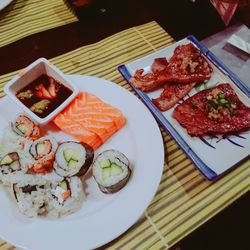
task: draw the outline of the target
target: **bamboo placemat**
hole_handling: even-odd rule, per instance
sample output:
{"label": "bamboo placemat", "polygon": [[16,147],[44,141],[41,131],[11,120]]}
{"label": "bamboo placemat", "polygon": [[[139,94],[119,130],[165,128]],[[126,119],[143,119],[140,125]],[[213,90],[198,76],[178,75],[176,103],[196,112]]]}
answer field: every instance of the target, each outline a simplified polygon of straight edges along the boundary
{"label": "bamboo placemat", "polygon": [[[250,160],[245,161],[242,164],[219,180],[212,182],[205,180],[188,158],[169,135],[161,129],[162,134],[165,146],[165,163],[164,170],[158,190],[152,202],[140,219],[125,233],[117,239],[105,246],[105,249],[166,249],[176,243],[230,204],[249,190],[248,183]],[[50,60],[54,64],[66,74],[82,74],[98,76],[116,83],[133,92],[117,70],[117,66],[145,55],[174,42],[174,40],[155,22],[151,22],[146,24],[123,31],[92,45],[85,46],[73,51]],[[11,73],[0,77],[0,86],[3,86],[16,72]],[[9,244],[0,241],[0,250],[4,250],[13,249]]]}
{"label": "bamboo placemat", "polygon": [[29,35],[43,31],[60,26],[77,21],[77,19],[71,11],[66,5],[63,0],[14,0],[9,6],[0,13],[0,47],[16,41]]}

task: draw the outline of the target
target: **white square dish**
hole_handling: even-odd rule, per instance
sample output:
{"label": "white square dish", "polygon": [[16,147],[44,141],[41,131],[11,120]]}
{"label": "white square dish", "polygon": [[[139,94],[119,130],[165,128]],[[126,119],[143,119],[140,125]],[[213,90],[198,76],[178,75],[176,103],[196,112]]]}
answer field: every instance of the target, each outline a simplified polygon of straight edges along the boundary
{"label": "white square dish", "polygon": [[[19,74],[17,75],[5,85],[4,90],[7,95],[25,112],[35,121],[40,124],[44,124],[49,122],[73,100],[79,92],[77,87],[66,79],[63,73],[50,63],[46,58],[40,58],[19,72]],[[32,111],[19,100],[16,96],[18,92],[38,78],[38,76],[46,75],[54,79],[64,86],[73,92],[57,107],[45,117],[43,118],[40,117]]]}
{"label": "white square dish", "polygon": [[[225,173],[230,169],[238,165],[243,160],[249,157],[250,147],[250,129],[238,132],[225,135],[221,134],[216,134],[212,136],[206,135],[198,137],[191,137],[186,131],[173,117],[172,114],[175,107],[188,98],[203,90],[214,87],[221,83],[229,83],[239,98],[246,106],[250,107],[250,89],[229,69],[193,36],[188,36],[188,37],[180,41],[143,57],[127,63],[118,67],[118,69],[122,75],[139,96],[165,130],[172,136],[187,155],[192,160],[195,165],[207,179],[211,180]],[[138,89],[130,82],[130,78],[134,75],[137,69],[143,69],[145,73],[148,73],[155,58],[165,57],[168,59],[172,56],[175,48],[179,45],[187,44],[188,43],[193,43],[199,50],[207,60],[213,69],[212,77],[206,82],[202,84],[197,88],[193,88],[191,92],[173,107],[166,111],[162,112],[156,107],[152,101],[153,98],[158,98],[162,90],[160,89],[146,93]]]}

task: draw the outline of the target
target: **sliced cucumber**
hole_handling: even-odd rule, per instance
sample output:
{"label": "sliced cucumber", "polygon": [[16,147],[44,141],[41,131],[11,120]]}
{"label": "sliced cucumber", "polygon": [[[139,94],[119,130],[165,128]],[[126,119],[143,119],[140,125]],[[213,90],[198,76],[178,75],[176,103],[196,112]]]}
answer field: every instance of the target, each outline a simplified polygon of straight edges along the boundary
{"label": "sliced cucumber", "polygon": [[20,168],[20,164],[18,160],[15,161],[10,164],[10,167],[15,171],[19,170]]}
{"label": "sliced cucumber", "polygon": [[66,181],[63,181],[59,183],[59,185],[62,189],[67,190],[67,185]]}
{"label": "sliced cucumber", "polygon": [[78,161],[71,159],[70,159],[68,163],[68,167],[73,170],[78,170]]}
{"label": "sliced cucumber", "polygon": [[63,152],[64,160],[65,158],[66,162],[69,162],[72,158],[72,160],[77,161],[79,160],[80,153],[80,149],[79,148],[71,149],[73,148],[68,148],[64,150]]}
{"label": "sliced cucumber", "polygon": [[124,171],[121,167],[114,163],[112,163],[111,166],[111,176],[116,176],[120,175]]}
{"label": "sliced cucumber", "polygon": [[20,124],[15,127],[21,132],[21,133],[25,135],[28,131],[29,130],[27,126],[24,124]]}
{"label": "sliced cucumber", "polygon": [[80,148],[75,148],[73,151],[72,158],[73,160],[78,161],[79,159],[80,154],[81,152]]}
{"label": "sliced cucumber", "polygon": [[37,154],[39,155],[43,155],[45,151],[46,152],[47,151],[46,144],[42,142],[40,144],[39,142],[36,146]]}
{"label": "sliced cucumber", "polygon": [[1,160],[0,165],[9,165],[13,162],[12,158],[8,155],[7,155]]}
{"label": "sliced cucumber", "polygon": [[102,169],[102,178],[105,182],[110,176],[111,172],[111,168],[109,167],[107,168]]}
{"label": "sliced cucumber", "polygon": [[68,148],[64,150],[63,151],[63,155],[66,162],[69,162],[71,160],[73,153],[73,149],[69,148]]}
{"label": "sliced cucumber", "polygon": [[108,158],[107,160],[101,161],[98,162],[100,167],[103,168],[107,168],[111,166],[111,162]]}

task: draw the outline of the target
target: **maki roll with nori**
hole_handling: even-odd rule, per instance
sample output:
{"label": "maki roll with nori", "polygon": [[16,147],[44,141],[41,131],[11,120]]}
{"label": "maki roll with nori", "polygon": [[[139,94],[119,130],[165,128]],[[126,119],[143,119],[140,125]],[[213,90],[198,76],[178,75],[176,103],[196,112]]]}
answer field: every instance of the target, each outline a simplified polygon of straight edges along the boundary
{"label": "maki roll with nori", "polygon": [[124,187],[128,181],[131,175],[131,170],[128,158],[122,153],[116,150],[107,150],[98,155],[93,164],[92,172],[95,179],[101,191],[105,193],[114,193],[118,191]]}
{"label": "maki roll with nori", "polygon": [[18,116],[14,122],[12,122],[12,128],[14,132],[21,136],[31,140],[36,140],[40,135],[40,129],[38,124],[33,121],[28,117],[25,115],[22,114]]}
{"label": "maki roll with nori", "polygon": [[85,174],[88,170],[93,161],[94,156],[94,152],[92,148],[88,144],[75,142],[73,141],[69,141],[61,144],[60,145],[57,150],[55,158],[54,167],[55,170],[57,174],[65,177],[69,177],[77,175],[77,176],[81,176]]}

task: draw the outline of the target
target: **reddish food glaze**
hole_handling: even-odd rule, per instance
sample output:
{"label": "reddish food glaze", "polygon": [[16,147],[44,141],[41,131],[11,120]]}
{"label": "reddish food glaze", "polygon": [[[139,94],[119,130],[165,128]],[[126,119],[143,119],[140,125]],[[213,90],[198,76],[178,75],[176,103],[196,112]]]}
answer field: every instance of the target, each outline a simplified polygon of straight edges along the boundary
{"label": "reddish food glaze", "polygon": [[201,91],[188,99],[181,104],[176,107],[173,112],[173,116],[187,131],[189,135],[194,136],[200,136],[205,134],[216,133],[226,133],[239,131],[250,127],[250,108],[246,106],[241,102],[232,88],[229,84],[225,83],[226,84],[221,84],[213,88]]}
{"label": "reddish food glaze", "polygon": [[169,109],[174,106],[177,102],[183,98],[189,93],[196,83],[189,83],[185,84],[179,83],[176,83],[172,84],[168,84],[164,85],[164,89],[160,96],[161,97],[155,98],[157,99],[152,99],[152,101],[157,107],[160,111],[165,111]]}
{"label": "reddish food glaze", "polygon": [[144,74],[144,69],[139,69],[135,72],[134,76],[130,78],[130,82],[137,88],[143,91],[150,91],[158,88],[167,83],[184,83],[201,82],[210,78],[211,77],[212,69],[209,64],[199,51],[192,43],[189,43],[184,45],[180,45],[175,48],[173,56],[169,60],[162,58],[156,58],[151,68],[151,72]]}

